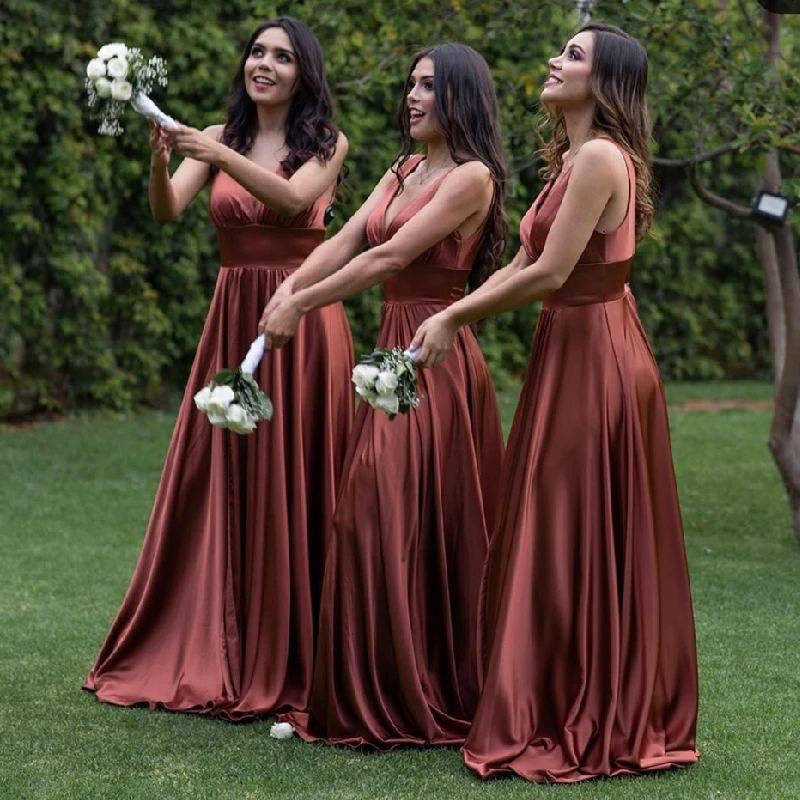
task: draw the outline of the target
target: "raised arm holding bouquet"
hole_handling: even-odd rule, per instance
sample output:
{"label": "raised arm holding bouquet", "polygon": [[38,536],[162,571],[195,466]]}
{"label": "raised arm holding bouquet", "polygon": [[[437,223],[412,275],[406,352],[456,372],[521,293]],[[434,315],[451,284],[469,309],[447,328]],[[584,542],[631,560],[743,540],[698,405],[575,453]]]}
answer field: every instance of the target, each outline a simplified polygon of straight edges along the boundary
{"label": "raised arm holding bouquet", "polygon": [[[170,130],[151,122],[150,206],[156,221],[172,223],[210,181],[210,214],[217,233],[221,267],[174,431],[139,563],[122,607],[86,684],[102,701],[198,712],[235,720],[268,715],[276,708],[304,708],[308,701],[322,570],[354,402],[351,384],[352,345],[345,313],[340,303],[308,316],[291,347],[265,351],[257,330],[260,313],[281,283],[325,239],[324,221],[348,146],[333,122],[321,46],[303,23],[284,17],[261,24],[249,38],[236,72],[226,122],[201,131],[181,125]],[[276,407],[272,421],[255,425],[255,417],[268,418],[270,409],[263,387]],[[172,152],[185,157],[172,175],[169,168]]]}

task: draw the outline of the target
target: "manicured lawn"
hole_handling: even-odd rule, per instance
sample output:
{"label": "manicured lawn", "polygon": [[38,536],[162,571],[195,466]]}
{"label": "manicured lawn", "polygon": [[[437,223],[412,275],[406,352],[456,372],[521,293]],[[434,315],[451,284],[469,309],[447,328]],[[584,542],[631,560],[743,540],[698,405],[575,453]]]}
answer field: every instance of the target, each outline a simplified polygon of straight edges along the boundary
{"label": "manicured lawn", "polygon": [[[151,800],[246,800],[277,797],[316,800],[355,798],[521,798],[556,794],[593,798],[800,798],[800,760],[797,755],[800,714],[800,549],[791,539],[782,489],[766,448],[769,411],[736,409],[713,412],[672,410],[671,419],[696,609],[702,688],[699,740],[702,760],[689,771],[651,778],[610,780],[557,789],[506,779],[481,784],[466,771],[456,750],[402,751],[383,756],[268,738],[269,723],[233,725],[190,716],[112,708],[79,690],[125,591],[136,560],[173,421],[172,415],[151,413],[121,418],[87,416],[25,429],[0,429],[0,670],[0,799]],[[738,393],[735,386],[669,387],[671,401],[769,398],[769,386],[754,384]],[[512,413],[516,394],[501,397],[505,417]]]}

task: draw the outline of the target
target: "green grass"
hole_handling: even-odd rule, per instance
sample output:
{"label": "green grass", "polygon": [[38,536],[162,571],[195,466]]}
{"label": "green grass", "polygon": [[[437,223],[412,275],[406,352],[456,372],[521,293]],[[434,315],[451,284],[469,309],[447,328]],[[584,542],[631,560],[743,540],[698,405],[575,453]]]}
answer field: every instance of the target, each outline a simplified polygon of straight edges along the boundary
{"label": "green grass", "polygon": [[710,381],[706,382],[687,382],[667,384],[666,388],[668,403],[677,405],[690,401],[696,401],[700,400],[714,402],[730,400],[745,401],[756,401],[771,400],[774,396],[774,390],[771,383],[755,381]]}
{"label": "green grass", "polygon": [[[169,414],[150,413],[122,418],[82,417],[25,429],[0,429],[0,682],[0,799],[11,800],[75,798],[79,800],[242,800],[277,797],[322,800],[353,798],[531,798],[556,794],[590,798],[800,798],[800,761],[796,755],[800,724],[800,617],[796,592],[800,582],[800,552],[790,537],[785,499],[765,445],[770,415],[764,411],[728,410],[714,413],[673,410],[671,420],[695,600],[701,673],[700,762],[690,770],[658,777],[596,781],[566,789],[534,785],[515,779],[480,783],[464,768],[457,751],[446,748],[372,755],[327,746],[270,740],[268,723],[233,725],[190,716],[107,707],[79,689],[125,592],[137,557],[173,420]],[[670,395],[691,399],[698,395],[689,387],[670,387]],[[513,410],[514,394],[501,396],[505,417]],[[728,399],[737,393],[731,388],[714,399]]]}
{"label": "green grass", "polygon": [[[685,382],[666,384],[667,402],[672,406],[678,406],[691,401],[703,401],[707,403],[718,403],[728,401],[735,401],[747,403],[769,401],[774,397],[774,390],[771,383],[756,381],[710,381],[706,382]],[[499,402],[504,424],[507,430],[519,397],[519,389],[510,389],[499,394]]]}

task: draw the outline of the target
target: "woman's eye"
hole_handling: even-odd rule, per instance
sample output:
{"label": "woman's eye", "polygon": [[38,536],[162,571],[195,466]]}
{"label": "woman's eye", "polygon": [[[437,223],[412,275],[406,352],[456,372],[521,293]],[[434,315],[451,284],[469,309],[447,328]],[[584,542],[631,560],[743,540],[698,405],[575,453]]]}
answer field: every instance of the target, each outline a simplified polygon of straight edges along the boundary
{"label": "woman's eye", "polygon": [[424,83],[424,88],[429,91],[432,91],[434,87],[432,82],[429,81]]}

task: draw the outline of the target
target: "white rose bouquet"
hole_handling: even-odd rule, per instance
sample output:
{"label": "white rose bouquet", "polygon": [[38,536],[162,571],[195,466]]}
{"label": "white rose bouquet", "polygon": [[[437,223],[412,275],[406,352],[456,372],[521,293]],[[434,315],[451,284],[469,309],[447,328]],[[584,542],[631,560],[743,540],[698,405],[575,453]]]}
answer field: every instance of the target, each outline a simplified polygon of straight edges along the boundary
{"label": "white rose bouquet", "polygon": [[194,397],[195,404],[200,411],[206,413],[212,425],[222,428],[226,428],[238,434],[249,434],[254,430],[259,419],[271,420],[273,413],[273,405],[269,397],[262,391],[253,377],[254,372],[263,356],[265,345],[265,338],[263,333],[252,343],[244,360],[239,368],[222,370],[214,376],[211,383],[199,391]]}
{"label": "white rose bouquet", "polygon": [[392,421],[397,414],[406,413],[411,409],[418,407],[420,400],[417,390],[417,378],[413,352],[399,349],[376,348],[371,354],[363,356],[359,364],[353,369],[352,378],[357,394],[372,407],[386,412]]}
{"label": "white rose bouquet", "polygon": [[104,135],[119,136],[123,130],[119,120],[126,107],[131,104],[136,111],[152,119],[165,128],[175,127],[176,123],[172,118],[162,112],[148,96],[155,83],[164,88],[167,84],[167,72],[165,62],[157,56],[145,61],[139,48],[130,48],[121,42],[103,45],[87,67],[86,87],[89,98],[88,103],[90,107],[101,106],[101,122],[99,133]]}

